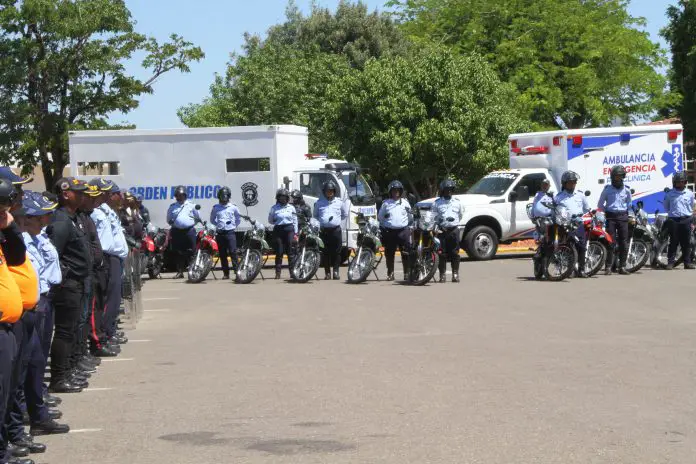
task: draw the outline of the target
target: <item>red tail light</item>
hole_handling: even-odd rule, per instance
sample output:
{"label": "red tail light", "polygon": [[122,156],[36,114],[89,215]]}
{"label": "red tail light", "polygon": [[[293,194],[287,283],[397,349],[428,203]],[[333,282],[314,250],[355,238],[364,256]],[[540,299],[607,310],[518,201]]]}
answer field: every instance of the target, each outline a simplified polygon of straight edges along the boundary
{"label": "red tail light", "polygon": [[572,141],[573,141],[573,145],[574,147],[578,147],[582,146],[583,141],[583,137],[581,136],[573,136]]}
{"label": "red tail light", "polygon": [[554,137],[553,138],[553,146],[560,146],[561,144],[562,137],[560,136],[556,136]]}
{"label": "red tail light", "polygon": [[668,131],[668,141],[671,142],[676,141],[678,137],[681,133],[683,131],[679,130],[671,130],[673,131]]}

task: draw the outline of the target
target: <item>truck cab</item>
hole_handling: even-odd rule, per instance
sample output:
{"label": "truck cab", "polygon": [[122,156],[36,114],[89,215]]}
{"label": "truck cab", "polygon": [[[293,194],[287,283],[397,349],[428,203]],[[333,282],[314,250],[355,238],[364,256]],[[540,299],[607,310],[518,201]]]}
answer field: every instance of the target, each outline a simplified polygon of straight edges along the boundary
{"label": "truck cab", "polygon": [[356,219],[359,213],[369,217],[377,214],[375,199],[372,191],[359,166],[342,160],[328,158],[326,155],[308,154],[305,162],[296,168],[288,188],[300,190],[307,204],[313,208],[314,204],[322,195],[322,185],[329,180],[333,180],[339,188],[338,196],[348,202],[350,214],[348,218],[342,225],[344,240],[344,257],[348,256],[349,249],[357,247],[357,239],[358,229]]}
{"label": "truck cab", "polygon": [[[551,183],[550,191],[559,192],[556,183],[548,170],[541,168],[494,171],[484,176],[469,189],[466,194],[453,195],[459,199],[463,207],[463,218],[460,224],[461,238],[461,245],[469,257],[476,260],[487,260],[495,256],[499,243],[532,238],[534,231],[534,227],[526,212],[527,205],[531,203],[535,195],[541,188],[542,181],[547,178]],[[429,209],[434,199],[418,202],[418,208]]]}

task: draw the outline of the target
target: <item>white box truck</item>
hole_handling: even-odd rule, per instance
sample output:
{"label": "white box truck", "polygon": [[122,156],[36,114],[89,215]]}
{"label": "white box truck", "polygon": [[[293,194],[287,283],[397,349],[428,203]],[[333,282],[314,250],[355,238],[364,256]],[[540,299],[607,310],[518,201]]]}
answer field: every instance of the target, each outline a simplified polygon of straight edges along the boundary
{"label": "white box truck", "polygon": [[[583,191],[588,190],[592,193],[588,200],[592,207],[596,207],[601,191],[609,181],[610,169],[615,165],[624,165],[627,172],[625,183],[635,191],[633,199],[643,201],[646,212],[661,210],[665,187],[671,188],[671,178],[674,173],[683,169],[683,130],[681,125],[647,125],[640,126],[569,130],[516,134],[509,135],[509,170],[491,172],[473,185],[465,194],[457,195],[464,207],[464,215],[460,225],[462,232],[462,247],[473,260],[487,260],[495,256],[499,244],[528,239],[533,236],[534,227],[526,212],[526,208],[540,188],[543,179],[548,178],[552,184],[551,190],[558,193],[562,172],[573,169],[580,177],[577,188]],[[434,199],[419,202],[419,207],[428,208]]]}
{"label": "white box truck", "polygon": [[[81,131],[69,132],[71,175],[85,179],[99,175],[113,180],[123,189],[142,194],[154,225],[167,228],[166,210],[174,200],[173,193],[177,185],[185,185],[190,200],[201,205],[201,217],[207,220],[212,207],[217,201],[217,192],[224,185],[232,190],[232,200],[243,213],[265,223],[270,208],[275,202],[275,191],[281,187],[300,190],[310,206],[320,197],[322,182],[332,178],[341,190],[340,195],[350,203],[351,214],[344,226],[344,246],[356,248],[357,226],[355,220],[357,213],[376,216],[375,198],[359,167],[343,160],[328,159],[324,156],[308,154],[308,130],[304,127],[286,125],[214,128],[194,128],[166,130]],[[239,229],[240,234],[250,226],[243,221]],[[249,202],[248,212],[243,203],[244,198]]]}

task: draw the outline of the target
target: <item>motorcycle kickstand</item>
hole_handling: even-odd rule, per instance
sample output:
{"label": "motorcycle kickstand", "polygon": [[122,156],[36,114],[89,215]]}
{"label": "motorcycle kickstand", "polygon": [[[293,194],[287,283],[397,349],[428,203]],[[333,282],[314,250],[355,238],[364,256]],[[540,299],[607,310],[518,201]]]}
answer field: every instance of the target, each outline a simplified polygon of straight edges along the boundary
{"label": "motorcycle kickstand", "polygon": [[[215,274],[214,270],[216,263],[214,260],[211,266],[211,271],[209,272],[213,275],[214,279],[214,280],[218,280],[218,279]],[[218,256],[217,262],[219,265],[220,260]]]}

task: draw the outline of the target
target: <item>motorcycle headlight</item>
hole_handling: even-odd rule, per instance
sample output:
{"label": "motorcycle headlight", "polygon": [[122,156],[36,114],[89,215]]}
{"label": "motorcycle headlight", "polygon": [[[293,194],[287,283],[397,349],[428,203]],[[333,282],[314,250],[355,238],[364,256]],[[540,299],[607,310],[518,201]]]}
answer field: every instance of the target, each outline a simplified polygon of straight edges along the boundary
{"label": "motorcycle headlight", "polygon": [[604,227],[606,223],[606,217],[604,213],[602,212],[597,212],[594,217],[595,224],[600,227]]}
{"label": "motorcycle headlight", "polygon": [[556,208],[554,215],[554,219],[555,223],[559,225],[564,226],[570,225],[572,217],[570,211],[566,207],[560,206]]}

